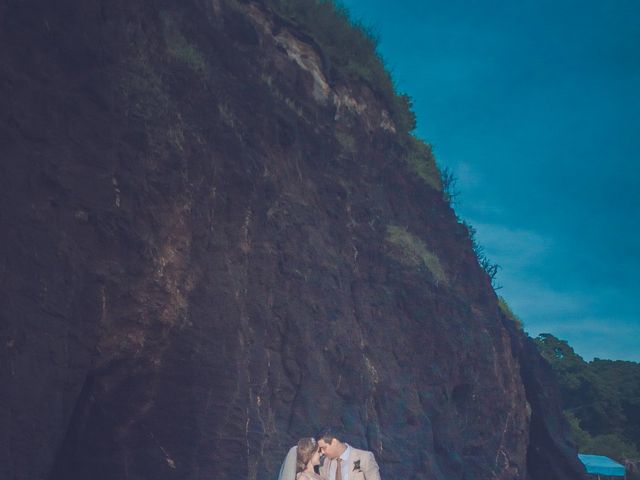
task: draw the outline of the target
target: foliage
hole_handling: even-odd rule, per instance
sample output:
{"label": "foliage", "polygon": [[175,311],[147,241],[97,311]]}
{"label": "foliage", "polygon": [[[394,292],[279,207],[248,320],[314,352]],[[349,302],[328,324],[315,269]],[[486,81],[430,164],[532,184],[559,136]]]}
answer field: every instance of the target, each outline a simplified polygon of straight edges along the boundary
{"label": "foliage", "polygon": [[423,180],[434,189],[442,191],[442,182],[439,170],[436,164],[432,151],[431,146],[413,135],[409,135],[407,147],[407,160],[412,170]]}
{"label": "foliage", "polygon": [[407,94],[395,94],[396,89],[392,82],[392,94],[387,96],[389,97],[391,109],[391,114],[395,122],[397,128],[400,133],[408,133],[416,129],[416,117],[413,108],[412,98]]}
{"label": "foliage", "polygon": [[590,362],[585,362],[566,342],[548,334],[541,334],[535,340],[541,354],[551,365],[558,378],[565,412],[571,426],[574,438],[581,452],[606,455],[619,460],[626,458],[640,458],[640,364],[632,362],[603,360],[597,358]]}
{"label": "foliage", "polygon": [[455,204],[460,192],[457,188],[457,178],[449,167],[445,167],[442,171],[441,178],[442,190],[444,199],[448,204],[452,206]]}
{"label": "foliage", "polygon": [[415,116],[411,108],[411,100],[409,96],[397,93],[392,79],[377,51],[378,43],[378,36],[373,30],[350,16],[346,8],[338,2],[330,0],[266,0],[267,4],[279,15],[296,26],[315,41],[325,54],[327,66],[333,79],[345,81],[356,80],[365,81],[385,102],[389,107],[398,132],[405,135],[416,127]]}
{"label": "foliage", "polygon": [[603,455],[622,461],[625,459],[635,459],[640,458],[640,454],[636,446],[622,438],[619,434],[606,434],[593,436],[581,427],[579,418],[573,412],[565,410],[564,414],[571,428],[571,435],[573,440],[578,448],[579,452],[584,453]]}
{"label": "foliage", "polygon": [[395,247],[394,252],[397,259],[402,263],[409,266],[416,267],[424,266],[430,271],[437,283],[441,282],[446,283],[446,275],[438,258],[434,253],[430,252],[424,242],[406,230],[405,228],[393,225],[387,225],[387,241]]}
{"label": "foliage", "polygon": [[500,309],[506,317],[512,321],[520,330],[523,330],[523,325],[521,320],[511,309],[506,301],[503,297],[499,296],[498,299],[498,304]]}
{"label": "foliage", "polygon": [[194,71],[201,74],[206,71],[206,64],[203,56],[199,50],[184,37],[175,18],[171,13],[164,11],[159,14],[162,22],[162,28],[167,50],[170,56],[184,63]]}
{"label": "foliage", "polygon": [[468,232],[475,255],[481,268],[486,272],[490,279],[492,287],[496,290],[500,289],[501,287],[497,285],[496,279],[498,271],[501,267],[497,264],[493,263],[486,255],[482,246],[478,242],[476,236],[477,232],[474,227],[466,222],[462,222]]}
{"label": "foliage", "polygon": [[569,424],[571,431],[571,437],[580,452],[592,452],[589,448],[592,440],[592,436],[587,432],[581,428],[580,421],[572,411],[564,410],[564,415]]}

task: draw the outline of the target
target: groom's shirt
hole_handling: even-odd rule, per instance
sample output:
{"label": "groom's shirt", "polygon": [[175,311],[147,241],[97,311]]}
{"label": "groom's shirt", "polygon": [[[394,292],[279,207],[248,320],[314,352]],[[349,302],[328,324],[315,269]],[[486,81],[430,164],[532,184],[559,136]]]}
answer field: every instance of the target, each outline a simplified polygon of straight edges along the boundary
{"label": "groom's shirt", "polygon": [[[351,453],[351,449],[350,445],[346,444],[347,448],[340,457],[341,460],[342,480],[348,480],[349,471],[348,462],[349,457]],[[329,475],[329,480],[336,480],[336,473],[338,462],[333,460],[331,463]]]}

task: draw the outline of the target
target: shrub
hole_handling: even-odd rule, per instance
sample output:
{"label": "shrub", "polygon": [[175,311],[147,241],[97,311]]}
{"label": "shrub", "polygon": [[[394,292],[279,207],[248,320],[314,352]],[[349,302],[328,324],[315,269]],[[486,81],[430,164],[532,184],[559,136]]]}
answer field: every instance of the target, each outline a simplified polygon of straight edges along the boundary
{"label": "shrub", "polygon": [[498,299],[498,304],[500,309],[505,316],[515,324],[518,329],[523,330],[523,325],[521,319],[513,312],[504,298],[500,296]]}
{"label": "shrub", "polygon": [[394,93],[391,99],[391,114],[396,124],[397,130],[401,133],[408,133],[416,129],[416,117],[413,108],[412,100],[410,96],[406,94],[396,94]]}
{"label": "shrub", "polygon": [[498,272],[501,267],[497,264],[493,263],[486,255],[482,246],[478,242],[476,236],[476,229],[471,225],[466,222],[462,222],[468,232],[472,245],[474,253],[480,266],[490,278],[491,284],[494,290],[499,290],[501,287],[497,285],[496,277]]}
{"label": "shrub", "polygon": [[407,148],[407,160],[412,170],[431,187],[437,190],[442,190],[442,183],[439,170],[437,166],[430,146],[421,140],[410,134]]}
{"label": "shrub", "polygon": [[194,71],[203,74],[206,70],[206,64],[203,56],[198,49],[187,40],[182,33],[176,20],[171,13],[165,11],[160,13],[163,35],[165,40],[167,51],[170,56],[184,63]]}
{"label": "shrub", "polygon": [[442,171],[441,178],[442,190],[444,199],[449,205],[453,207],[456,203],[457,198],[460,192],[457,188],[457,183],[458,179],[449,167],[445,167]]}
{"label": "shrub", "polygon": [[386,238],[395,248],[393,252],[395,258],[405,265],[413,267],[419,267],[424,266],[430,271],[437,283],[441,282],[446,283],[446,276],[438,258],[434,253],[430,252],[422,240],[408,232],[405,228],[393,225],[388,225]]}

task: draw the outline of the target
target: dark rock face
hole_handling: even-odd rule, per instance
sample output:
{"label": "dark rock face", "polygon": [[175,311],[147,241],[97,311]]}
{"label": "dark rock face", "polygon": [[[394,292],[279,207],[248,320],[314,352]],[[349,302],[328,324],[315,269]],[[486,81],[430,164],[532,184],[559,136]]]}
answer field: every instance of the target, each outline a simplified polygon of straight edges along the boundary
{"label": "dark rock face", "polygon": [[[330,423],[343,425],[352,444],[375,451],[385,478],[476,479],[579,479],[582,474],[564,432],[548,372],[526,339],[502,318],[487,277],[477,265],[467,234],[438,191],[422,182],[408,168],[385,107],[364,84],[334,85],[327,80],[318,47],[259,5],[216,0],[178,2],[72,0],[50,1],[5,1],[0,4],[0,355],[2,435],[0,477],[15,479],[264,479],[273,478],[286,451],[297,440]],[[408,244],[390,241],[390,227],[396,226],[437,260],[438,269],[407,254]]]}

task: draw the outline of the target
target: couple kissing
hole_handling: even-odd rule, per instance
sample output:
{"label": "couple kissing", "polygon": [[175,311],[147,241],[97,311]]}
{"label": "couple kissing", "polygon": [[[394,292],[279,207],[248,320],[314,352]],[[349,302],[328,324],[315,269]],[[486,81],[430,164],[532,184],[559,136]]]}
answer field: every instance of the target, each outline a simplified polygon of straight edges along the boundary
{"label": "couple kissing", "polygon": [[[333,429],[326,429],[315,437],[305,437],[299,440],[296,446],[290,449],[281,467],[278,480],[380,480],[379,468],[373,453],[369,451],[357,449],[344,442]],[[318,475],[315,468],[320,465]]]}

